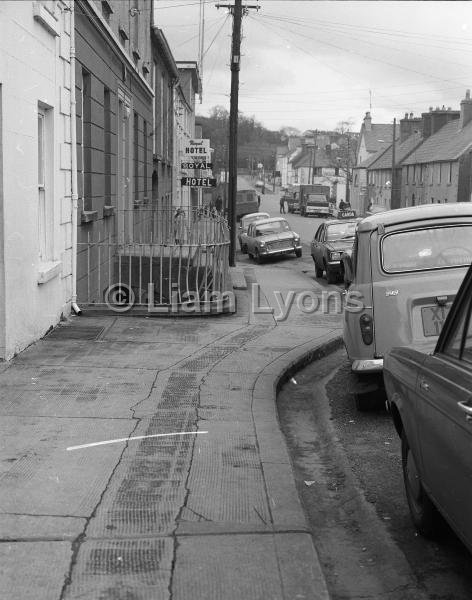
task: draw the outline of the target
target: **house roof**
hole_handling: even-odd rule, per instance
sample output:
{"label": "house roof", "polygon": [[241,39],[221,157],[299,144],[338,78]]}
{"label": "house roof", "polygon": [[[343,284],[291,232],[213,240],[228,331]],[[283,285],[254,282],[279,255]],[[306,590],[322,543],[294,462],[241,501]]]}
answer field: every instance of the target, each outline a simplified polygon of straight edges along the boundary
{"label": "house roof", "polygon": [[467,124],[464,128],[460,129],[460,119],[455,119],[445,125],[434,134],[424,140],[424,142],[401,163],[404,165],[411,165],[421,163],[426,163],[457,160],[462,154],[472,146],[472,121]]}
{"label": "house roof", "polygon": [[367,158],[360,164],[353,167],[355,169],[361,169],[359,168],[367,169],[381,157],[391,145],[392,144],[383,144],[382,148]]}
{"label": "house roof", "polygon": [[[401,144],[395,145],[395,164],[397,165],[417,147],[420,145],[423,139],[420,133],[417,133],[410,136]],[[370,164],[370,169],[376,170],[379,169],[392,169],[392,158],[393,144],[390,144],[387,148],[374,162]]]}
{"label": "house roof", "polygon": [[[371,124],[371,129],[367,131],[364,127],[363,134],[367,152],[372,153],[379,151],[386,143],[391,143],[393,128],[391,124]],[[398,123],[396,126],[396,137],[399,136],[400,129]]]}
{"label": "house roof", "polygon": [[304,151],[301,155],[296,157],[292,162],[292,166],[294,169],[306,167],[312,167],[314,162],[315,168],[324,167],[335,167],[334,163],[333,158],[329,156],[322,150],[318,149],[314,158],[311,151]]}

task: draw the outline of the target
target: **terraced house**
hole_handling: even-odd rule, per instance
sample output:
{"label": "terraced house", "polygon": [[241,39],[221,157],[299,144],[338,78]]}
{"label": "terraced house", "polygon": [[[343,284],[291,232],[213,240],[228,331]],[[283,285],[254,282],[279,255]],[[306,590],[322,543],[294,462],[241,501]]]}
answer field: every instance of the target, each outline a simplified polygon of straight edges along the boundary
{"label": "terraced house", "polygon": [[443,203],[471,201],[472,187],[471,183],[472,149],[472,102],[468,89],[458,112],[443,108],[434,110],[422,114],[423,124],[423,141],[402,163],[401,206],[408,206],[430,203]]}

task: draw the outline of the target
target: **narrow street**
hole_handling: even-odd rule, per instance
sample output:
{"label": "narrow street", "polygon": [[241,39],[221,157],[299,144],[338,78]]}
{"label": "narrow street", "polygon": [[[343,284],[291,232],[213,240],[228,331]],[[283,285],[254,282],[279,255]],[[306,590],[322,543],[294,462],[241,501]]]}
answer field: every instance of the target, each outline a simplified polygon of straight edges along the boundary
{"label": "narrow street", "polygon": [[315,542],[333,600],[360,598],[376,599],[382,597],[393,599],[469,600],[472,582],[470,554],[447,525],[440,540],[429,540],[417,534],[411,522],[402,479],[400,441],[386,410],[363,413],[357,413],[350,390],[350,371],[344,350],[340,350],[300,371],[279,393],[277,403],[281,425],[289,445],[299,492],[311,526]]}

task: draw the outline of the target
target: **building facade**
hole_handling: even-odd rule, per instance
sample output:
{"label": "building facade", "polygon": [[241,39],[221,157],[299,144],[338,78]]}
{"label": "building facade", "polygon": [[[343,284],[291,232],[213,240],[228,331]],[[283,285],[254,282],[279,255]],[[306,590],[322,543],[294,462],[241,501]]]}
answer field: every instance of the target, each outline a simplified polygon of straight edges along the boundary
{"label": "building facade", "polygon": [[112,278],[110,271],[114,268],[112,258],[116,244],[129,243],[144,234],[152,192],[152,177],[153,87],[152,80],[151,29],[151,0],[131,0],[103,2],[87,0],[76,0],[75,7],[77,150],[79,211],[77,242],[77,293],[79,302],[101,302],[106,291],[102,282]]}
{"label": "building facade", "polygon": [[70,311],[72,287],[71,122],[71,80],[70,75],[71,3],[59,1],[19,2],[0,2],[0,359],[7,360],[44,334]]}

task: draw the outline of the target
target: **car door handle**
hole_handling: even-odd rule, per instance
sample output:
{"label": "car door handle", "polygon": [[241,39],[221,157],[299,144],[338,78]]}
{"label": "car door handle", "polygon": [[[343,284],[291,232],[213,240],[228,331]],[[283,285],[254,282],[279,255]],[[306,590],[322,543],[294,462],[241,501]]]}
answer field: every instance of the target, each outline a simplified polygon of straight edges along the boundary
{"label": "car door handle", "polygon": [[460,408],[466,413],[466,420],[468,421],[472,421],[472,407],[470,403],[471,403],[472,399],[469,399],[464,401],[460,401],[457,403]]}
{"label": "car door handle", "polygon": [[430,391],[430,387],[428,383],[424,380],[421,380],[419,384],[420,388],[424,390],[425,391]]}

